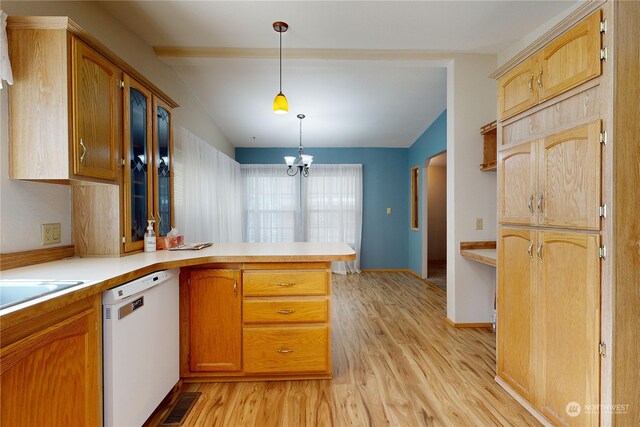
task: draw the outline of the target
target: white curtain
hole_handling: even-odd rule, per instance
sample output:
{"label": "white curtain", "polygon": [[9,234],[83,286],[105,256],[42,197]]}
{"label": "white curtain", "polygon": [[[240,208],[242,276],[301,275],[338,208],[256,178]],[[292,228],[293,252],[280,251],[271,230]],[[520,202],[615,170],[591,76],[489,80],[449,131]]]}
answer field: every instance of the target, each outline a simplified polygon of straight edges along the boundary
{"label": "white curtain", "polygon": [[248,242],[288,242],[299,241],[322,242],[345,242],[353,248],[357,255],[356,260],[351,262],[334,262],[333,271],[338,273],[359,272],[362,222],[362,165],[314,165],[308,178],[287,176],[283,165],[241,165],[244,182],[245,205],[244,240]]}
{"label": "white curtain", "polygon": [[9,85],[13,85],[13,79],[11,67],[8,52],[8,44],[6,28],[7,22],[7,14],[0,9],[0,90],[2,87],[2,81],[5,80]]}
{"label": "white curtain", "polygon": [[291,177],[287,175],[282,165],[241,165],[244,183],[245,204],[244,221],[244,242],[287,242],[302,241],[300,210],[300,180],[296,177]]}
{"label": "white curtain", "polygon": [[362,165],[336,165],[323,164],[314,165],[309,177],[304,179],[303,194],[302,200],[304,204],[305,240],[312,242],[346,242],[357,253],[356,260],[348,262],[333,262],[333,271],[340,274],[360,272],[361,235],[362,225]]}
{"label": "white curtain", "polygon": [[176,212],[176,222],[179,232],[185,235],[185,242],[242,242],[242,220],[243,202],[242,177],[239,164],[184,128],[178,127],[174,136],[174,200]]}

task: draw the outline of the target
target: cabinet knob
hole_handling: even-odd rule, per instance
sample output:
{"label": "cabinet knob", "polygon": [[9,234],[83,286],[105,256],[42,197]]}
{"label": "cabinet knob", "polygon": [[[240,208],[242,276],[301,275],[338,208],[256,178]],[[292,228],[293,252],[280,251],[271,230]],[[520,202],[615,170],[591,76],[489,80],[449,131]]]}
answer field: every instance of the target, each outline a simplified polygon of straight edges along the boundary
{"label": "cabinet knob", "polygon": [[527,250],[530,260],[533,260],[533,256],[532,249],[534,245],[534,241],[532,240],[531,240]]}
{"label": "cabinet knob", "polygon": [[274,285],[282,287],[287,287],[294,286],[295,284],[295,282],[278,282]]}
{"label": "cabinet knob", "polygon": [[529,80],[528,81],[528,88],[531,94],[532,92],[533,94],[533,84],[534,74],[532,73]]}
{"label": "cabinet knob", "polygon": [[540,214],[544,213],[543,212],[543,205],[542,207],[543,199],[543,194],[544,193],[540,192],[537,203],[537,208]]}
{"label": "cabinet knob", "polygon": [[291,353],[295,350],[291,348],[279,348],[281,349],[277,349],[276,352],[284,354],[289,353]]}
{"label": "cabinet knob", "polygon": [[235,298],[236,297],[238,296],[237,287],[237,280],[234,280],[233,289],[233,293]]}
{"label": "cabinet knob", "polygon": [[82,138],[80,138],[80,142],[79,143],[80,145],[83,149],[83,151],[80,157],[80,163],[83,164],[85,160],[87,152],[87,148]]}
{"label": "cabinet knob", "polygon": [[531,194],[527,204],[529,210],[531,215],[535,214],[534,213],[533,200],[534,202],[534,196],[535,195]]}
{"label": "cabinet knob", "polygon": [[543,85],[542,80],[543,71],[541,67],[539,70],[537,81],[537,84],[540,89],[543,89]]}
{"label": "cabinet knob", "polygon": [[536,251],[538,258],[539,262],[541,262],[543,261],[542,256],[542,249],[543,245],[544,244],[540,243],[539,244]]}
{"label": "cabinet knob", "polygon": [[280,309],[282,310],[277,310],[276,313],[286,315],[291,314],[295,312],[295,310],[289,309]]}

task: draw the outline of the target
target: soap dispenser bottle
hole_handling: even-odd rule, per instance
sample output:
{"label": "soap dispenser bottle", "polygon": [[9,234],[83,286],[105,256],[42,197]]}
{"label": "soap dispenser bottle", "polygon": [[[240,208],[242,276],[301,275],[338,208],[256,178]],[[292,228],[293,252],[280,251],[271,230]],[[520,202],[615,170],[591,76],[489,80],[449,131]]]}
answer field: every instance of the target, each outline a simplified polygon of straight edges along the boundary
{"label": "soap dispenser bottle", "polygon": [[144,252],[156,252],[156,235],[153,228],[153,223],[156,221],[152,219],[148,221],[148,226],[144,236]]}

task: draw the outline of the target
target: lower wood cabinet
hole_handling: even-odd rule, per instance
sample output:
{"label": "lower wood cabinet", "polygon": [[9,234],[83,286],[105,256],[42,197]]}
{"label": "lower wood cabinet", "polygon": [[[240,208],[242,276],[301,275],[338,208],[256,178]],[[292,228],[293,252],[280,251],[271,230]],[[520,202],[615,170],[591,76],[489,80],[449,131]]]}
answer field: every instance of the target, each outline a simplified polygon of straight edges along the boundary
{"label": "lower wood cabinet", "polygon": [[183,379],[197,381],[251,378],[270,379],[309,378],[331,378],[331,332],[330,323],[331,263],[257,263],[255,264],[213,265],[203,268],[184,269],[181,273],[181,374]]}
{"label": "lower wood cabinet", "polygon": [[102,426],[102,354],[100,316],[101,311],[100,294],[89,299],[78,302],[3,330],[3,345],[0,357],[0,374],[2,391],[0,405],[0,424],[6,426]]}
{"label": "lower wood cabinet", "polygon": [[[499,231],[498,254],[498,318],[497,341],[498,376],[556,425],[594,426],[599,424],[599,412],[586,410],[599,405],[600,363],[599,347],[600,335],[600,277],[599,234],[503,227]],[[583,408],[579,413],[570,411],[574,401]]]}

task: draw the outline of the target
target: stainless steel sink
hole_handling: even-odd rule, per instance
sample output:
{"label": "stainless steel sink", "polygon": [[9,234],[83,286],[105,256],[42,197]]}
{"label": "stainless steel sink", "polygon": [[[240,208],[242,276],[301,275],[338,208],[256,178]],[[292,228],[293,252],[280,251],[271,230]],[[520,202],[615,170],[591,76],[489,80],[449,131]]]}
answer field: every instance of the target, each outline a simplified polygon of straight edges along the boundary
{"label": "stainless steel sink", "polygon": [[2,309],[24,302],[37,298],[41,296],[85,283],[84,281],[70,281],[48,280],[22,280],[0,279],[0,309]]}

